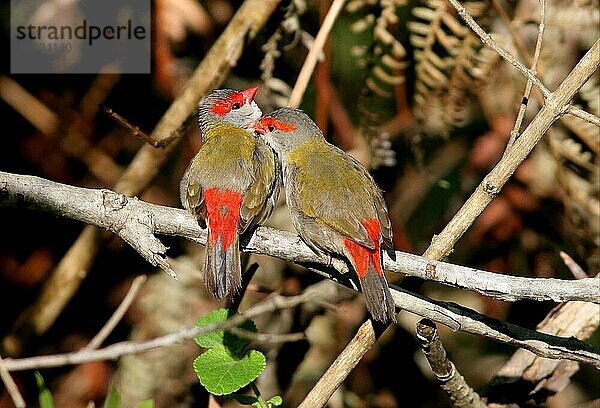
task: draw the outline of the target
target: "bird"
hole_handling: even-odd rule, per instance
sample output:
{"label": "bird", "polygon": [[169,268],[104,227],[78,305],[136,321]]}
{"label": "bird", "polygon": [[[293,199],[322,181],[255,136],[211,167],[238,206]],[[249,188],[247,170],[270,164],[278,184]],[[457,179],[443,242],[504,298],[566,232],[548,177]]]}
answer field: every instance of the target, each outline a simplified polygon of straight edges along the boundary
{"label": "bird", "polygon": [[366,305],[373,319],[384,323],[396,321],[395,304],[383,271],[382,256],[382,245],[392,248],[392,227],[382,193],[369,173],[358,161],[337,147],[327,142],[319,128],[304,111],[293,108],[282,108],[262,117],[251,127],[275,152],[281,163],[285,199],[292,223],[303,241],[318,254],[341,257],[350,263],[357,276],[366,301]]}
{"label": "bird", "polygon": [[198,117],[203,144],[189,164],[180,181],[180,197],[183,207],[197,218],[200,225],[208,230],[205,259],[202,274],[205,285],[216,299],[230,298],[240,290],[242,282],[239,236],[267,219],[275,206],[281,184],[279,166],[272,150],[248,128],[261,116],[262,112],[254,100],[258,88],[254,87],[240,91],[229,89],[217,89],[210,92],[199,104]]}

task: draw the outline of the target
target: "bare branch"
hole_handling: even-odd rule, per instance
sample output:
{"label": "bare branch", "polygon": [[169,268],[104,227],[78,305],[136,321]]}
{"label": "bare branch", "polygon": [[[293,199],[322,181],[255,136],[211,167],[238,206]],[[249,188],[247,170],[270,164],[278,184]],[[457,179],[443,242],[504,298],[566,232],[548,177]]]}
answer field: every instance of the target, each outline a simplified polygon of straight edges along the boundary
{"label": "bare branch", "polygon": [[[539,356],[554,359],[567,359],[592,364],[600,369],[600,347],[589,344],[576,339],[560,337],[517,326],[513,324],[490,318],[455,303],[431,300],[419,295],[413,294],[401,288],[393,288],[392,294],[397,305],[402,305],[402,309],[447,326],[454,330],[467,332],[473,334],[490,338],[528,350]],[[597,305],[590,305],[597,308]]]}
{"label": "bare branch", "polygon": [[[511,34],[512,40],[522,58],[529,64],[533,66],[533,58],[527,50],[521,39],[518,35],[509,17],[506,12],[498,1],[493,1],[493,6],[508,30]],[[568,115],[572,115],[591,123],[599,127],[600,127],[600,118],[592,114],[572,106],[569,106],[566,112]],[[560,118],[565,125],[570,128],[573,132],[577,133],[576,129],[573,124],[573,117],[564,115]],[[539,93],[535,93],[536,98],[542,106],[544,102],[544,97],[540,89]],[[538,27],[538,43],[539,39],[540,27]],[[542,74],[541,68],[538,73]],[[528,77],[528,81],[532,80]]]}
{"label": "bare branch", "polygon": [[[404,310],[443,324],[453,329],[491,338],[506,343],[524,348],[544,357],[558,359],[568,359],[594,365],[600,368],[600,348],[575,339],[564,338],[538,332],[489,318],[471,310],[450,302],[433,301],[400,288],[393,288],[392,293],[397,304],[401,304]],[[236,315],[225,322],[200,328],[196,327],[186,328],[173,333],[143,342],[135,342],[127,341],[114,344],[98,350],[83,349],[77,352],[19,359],[7,359],[3,361],[8,371],[19,371],[40,368],[47,368],[102,360],[115,359],[124,355],[142,352],[171,345],[207,332],[233,327],[248,319],[254,318],[260,314],[294,306],[320,298],[319,290],[307,290],[301,295],[290,297],[275,295],[253,306],[241,315]],[[374,331],[371,324],[367,321],[365,331],[360,334],[367,339],[359,345],[352,341],[356,348],[354,358],[357,362],[365,348],[369,348],[375,340],[368,340]],[[343,365],[351,364],[350,360]]]}
{"label": "bare branch", "polygon": [[[531,93],[533,82],[530,76],[527,80],[524,93],[515,122],[514,126],[510,134],[510,139],[507,145],[504,155],[508,154],[514,142],[518,137],[522,122],[528,105],[528,101]],[[533,75],[536,75],[537,64],[539,60],[545,25],[545,0],[540,0],[540,22],[538,28],[538,35],[530,70]]]}
{"label": "bare branch", "polygon": [[[135,248],[142,248],[142,253],[150,263],[158,259],[166,260],[164,246],[160,245],[160,251],[156,251],[157,239],[151,232],[187,237],[201,243],[206,240],[206,231],[201,229],[193,216],[183,210],[151,204],[106,190],[87,189],[63,185],[32,176],[20,176],[0,172],[0,205],[15,205],[45,210],[103,227],[119,234],[126,230],[126,237],[136,236]],[[550,358],[566,358],[600,366],[600,355],[595,348],[585,343],[543,334],[491,319],[451,303],[435,302],[398,289],[392,291],[397,306],[403,309],[448,326],[454,329],[488,337],[531,350],[539,355]],[[417,256],[398,252],[389,252],[396,260],[392,262],[386,256],[385,268],[405,272],[411,269],[408,260],[417,260],[423,269],[419,276],[432,280],[444,274],[448,285],[453,281],[469,282],[472,276],[485,275],[487,279],[477,291],[493,296],[497,287],[502,287],[500,298],[505,298],[508,292],[513,299],[527,293],[526,298],[559,298],[592,300],[599,304],[598,280],[592,278],[570,281],[563,281],[556,279],[531,279],[505,276],[440,262],[433,262]],[[253,252],[266,254],[299,263],[330,266],[329,258],[315,255],[296,234],[260,226],[251,237],[245,237],[242,247]],[[540,297],[534,290],[549,291],[552,287],[559,295],[547,293]],[[312,267],[330,278],[332,272]],[[501,280],[503,284],[495,285],[493,280]],[[517,287],[518,295],[509,292]],[[142,230],[129,235],[129,230]]]}
{"label": "bare branch", "polygon": [[[107,229],[120,236],[154,266],[159,266],[174,274],[167,261],[166,248],[153,234],[180,236],[204,244],[207,234],[198,224],[194,217],[184,210],[152,204],[107,190],[81,188],[62,184],[36,177],[0,172],[0,205],[10,205],[46,211]],[[513,301],[520,299],[564,301],[575,300],[600,303],[600,282],[592,278],[572,280],[521,277],[498,274],[443,262],[433,261],[420,256],[398,251],[388,251],[384,256],[384,266],[387,271],[407,274],[458,288],[471,290],[497,299]],[[340,273],[349,272],[346,264],[341,259],[334,259],[333,264],[328,257],[315,254],[295,233],[260,226],[249,236],[242,237],[242,247],[244,251],[273,256],[285,260],[305,265],[331,265]]]}
{"label": "bare branch", "polygon": [[355,335],[346,348],[338,356],[300,404],[298,408],[324,407],[331,396],[355,367],[365,353],[364,350],[369,350],[373,345],[377,339],[370,319],[360,327]]}
{"label": "bare branch", "polygon": [[587,273],[574,261],[572,257],[563,251],[560,251],[560,255],[563,261],[568,268],[576,279],[584,279],[588,277]]}
{"label": "bare branch", "polygon": [[566,112],[566,113],[574,116],[591,123],[599,127],[600,127],[600,118],[597,116],[574,106],[569,106]]}
{"label": "bare branch", "polygon": [[133,136],[138,137],[145,141],[155,148],[164,147],[174,139],[164,138],[159,141],[153,139],[144,132],[137,126],[132,125],[127,119],[120,115],[109,107],[102,104],[100,107],[101,111],[120,125],[129,131]]}
{"label": "bare branch", "polygon": [[439,337],[437,328],[433,322],[427,319],[423,319],[417,325],[417,339],[421,342],[421,346],[433,372],[441,387],[450,399],[453,407],[462,408],[484,408],[485,404],[481,401],[480,397],[466,382],[464,378],[458,371],[452,361],[448,359],[447,355],[441,340]]}
{"label": "bare branch", "polygon": [[[550,97],[551,93],[535,74],[534,70],[530,70],[518,60],[497,42],[480,26],[468,12],[464,6],[457,0],[448,0],[468,26],[478,35],[483,43],[497,52],[503,58],[517,69],[538,87],[546,99]],[[573,115],[585,120],[589,121],[597,126],[600,126],[600,118],[597,117],[576,107],[569,105],[569,101],[565,102],[564,110]]]}

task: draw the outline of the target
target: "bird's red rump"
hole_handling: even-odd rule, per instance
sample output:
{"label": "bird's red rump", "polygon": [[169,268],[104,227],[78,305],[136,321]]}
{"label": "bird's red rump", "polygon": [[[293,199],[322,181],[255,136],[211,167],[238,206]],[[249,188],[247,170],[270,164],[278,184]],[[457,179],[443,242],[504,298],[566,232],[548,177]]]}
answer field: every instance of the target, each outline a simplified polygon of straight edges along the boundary
{"label": "bird's red rump", "polygon": [[378,275],[382,275],[382,272],[380,256],[380,235],[381,231],[379,221],[376,219],[368,219],[362,223],[373,243],[375,248],[372,250],[359,244],[348,238],[344,238],[344,244],[349,252],[350,254],[352,263],[359,278],[363,278],[367,275],[369,268],[369,262],[373,263],[375,270]]}
{"label": "bird's red rump", "polygon": [[268,131],[273,131],[276,129],[280,130],[284,132],[294,131],[297,127],[295,123],[289,123],[277,120],[271,117],[264,117],[254,124],[253,128],[257,131],[262,134],[266,133]]}
{"label": "bird's red rump", "polygon": [[220,236],[224,251],[228,250],[237,232],[237,226],[240,215],[240,209],[242,202],[242,194],[231,190],[223,190],[216,188],[209,188],[204,191],[204,197],[209,229],[209,239],[211,244],[215,245]]}

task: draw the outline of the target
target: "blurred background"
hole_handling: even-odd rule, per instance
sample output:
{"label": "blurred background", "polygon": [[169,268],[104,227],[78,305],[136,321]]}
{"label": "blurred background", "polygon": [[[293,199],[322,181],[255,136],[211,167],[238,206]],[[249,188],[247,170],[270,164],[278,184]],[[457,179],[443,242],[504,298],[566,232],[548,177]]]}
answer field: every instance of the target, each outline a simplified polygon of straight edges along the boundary
{"label": "blurred background", "polygon": [[[368,167],[384,192],[393,224],[395,249],[420,255],[503,154],[526,85],[523,76],[503,61],[464,26],[448,3],[438,0],[350,0],[339,17],[301,104],[332,142],[352,154]],[[40,212],[0,207],[0,348],[2,357],[20,357],[71,351],[85,346],[111,316],[136,276],[144,273],[150,277],[130,310],[105,343],[146,339],[192,325],[196,318],[220,306],[205,290],[199,277],[204,248],[174,237],[161,237],[180,277],[177,282],[152,267],[117,236],[91,232],[81,223]],[[3,123],[0,171],[32,175],[82,187],[112,188],[144,142],[101,112],[97,106],[104,104],[149,134],[242,3],[234,0],[155,0],[152,5],[152,75],[10,75],[8,54],[10,17],[8,1],[0,5],[5,58],[0,59],[0,113]],[[518,276],[575,279],[560,257],[561,250],[570,255],[591,277],[600,271],[599,129],[572,116],[556,123],[511,180],[456,246],[448,262]],[[267,333],[306,332],[307,340],[289,343],[252,344],[267,355],[268,366],[257,382],[264,395],[282,394],[285,406],[296,407],[367,317],[362,297],[337,285],[335,297],[256,319],[259,331]],[[192,371],[192,362],[201,350],[191,341],[181,345],[111,361],[41,370],[58,407],[101,406],[110,385],[117,387],[125,408],[152,397],[157,407],[205,407],[209,398]],[[450,405],[433,378],[413,333],[418,317],[404,312],[359,364],[331,399],[330,407],[442,407]],[[256,100],[266,113],[286,103],[311,43],[331,3],[327,0],[284,0],[254,39],[248,41],[237,64],[221,87],[261,87]],[[537,73],[552,91],[599,36],[600,14],[598,0],[550,0],[545,3],[545,30]],[[535,47],[540,13],[538,0],[464,2],[468,10],[495,39],[528,65]],[[490,379],[515,350],[505,344],[439,327],[450,357],[471,386],[485,395]],[[495,318],[533,329],[556,305],[549,302],[503,302],[427,282],[417,290],[431,298],[453,301]],[[250,256],[260,266],[244,295],[241,310],[275,292],[294,295],[322,280],[317,274],[266,256]],[[151,185],[139,197],[149,202],[179,207],[178,180],[202,141],[193,119]],[[39,324],[39,316],[55,299],[48,283],[75,241],[93,240],[92,251],[77,259],[82,277],[58,285],[77,285],[55,317]],[[565,407],[600,397],[600,376],[594,368],[581,365],[557,396],[535,395],[531,401],[545,401],[547,407]],[[575,98],[579,107],[600,115],[600,83],[597,71]],[[32,371],[12,375],[27,401],[36,407],[38,394]],[[40,1],[64,17],[86,2]],[[291,229],[286,208],[282,204],[267,223],[279,229]],[[530,97],[522,130],[541,106],[536,89]],[[13,406],[7,392],[1,389],[0,408]],[[597,330],[588,341],[598,346],[600,340]],[[399,283],[402,277],[389,274],[389,282]]]}

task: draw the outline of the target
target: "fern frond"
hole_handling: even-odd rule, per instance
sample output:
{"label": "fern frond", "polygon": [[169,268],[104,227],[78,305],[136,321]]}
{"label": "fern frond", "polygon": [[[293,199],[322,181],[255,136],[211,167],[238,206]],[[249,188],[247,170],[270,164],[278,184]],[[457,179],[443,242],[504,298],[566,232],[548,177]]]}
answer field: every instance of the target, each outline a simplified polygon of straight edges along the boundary
{"label": "fern frond", "polygon": [[[562,189],[561,199],[563,203],[569,224],[573,232],[572,239],[584,258],[593,257],[593,248],[600,247],[600,226],[597,221],[600,216],[600,179],[599,154],[590,150],[576,140],[575,135],[558,126],[548,133],[548,144],[556,165],[556,178]],[[587,123],[577,118],[573,118],[583,123]]]}
{"label": "fern frond", "polygon": [[[371,29],[372,44],[368,47],[360,46],[354,47],[352,51],[357,58],[358,65],[369,69],[364,81],[365,93],[384,100],[392,99],[393,95],[393,88],[405,81],[403,74],[405,66],[406,50],[394,33],[394,28],[399,22],[397,14],[398,8],[407,4],[407,0],[355,0],[349,2],[345,9],[349,12],[354,13],[362,12],[366,14],[351,25],[353,32],[363,32]],[[371,164],[375,167],[382,165],[391,165],[395,162],[394,153],[391,149],[390,135],[377,129],[384,121],[381,115],[372,113],[373,107],[370,103],[358,103],[361,114],[360,126],[368,141],[371,148]]]}
{"label": "fern frond", "polygon": [[[459,19],[452,8],[444,0],[426,0],[422,6],[413,8],[412,13],[417,20],[409,22],[410,41],[414,48],[416,82],[414,100],[414,115],[428,133],[434,133],[447,136],[451,128],[463,125],[471,115],[471,92],[477,80],[483,76],[485,71],[483,64],[489,61],[491,54],[482,47],[479,40]],[[488,9],[488,3],[481,1],[465,2],[466,7],[475,18],[481,18]]]}

